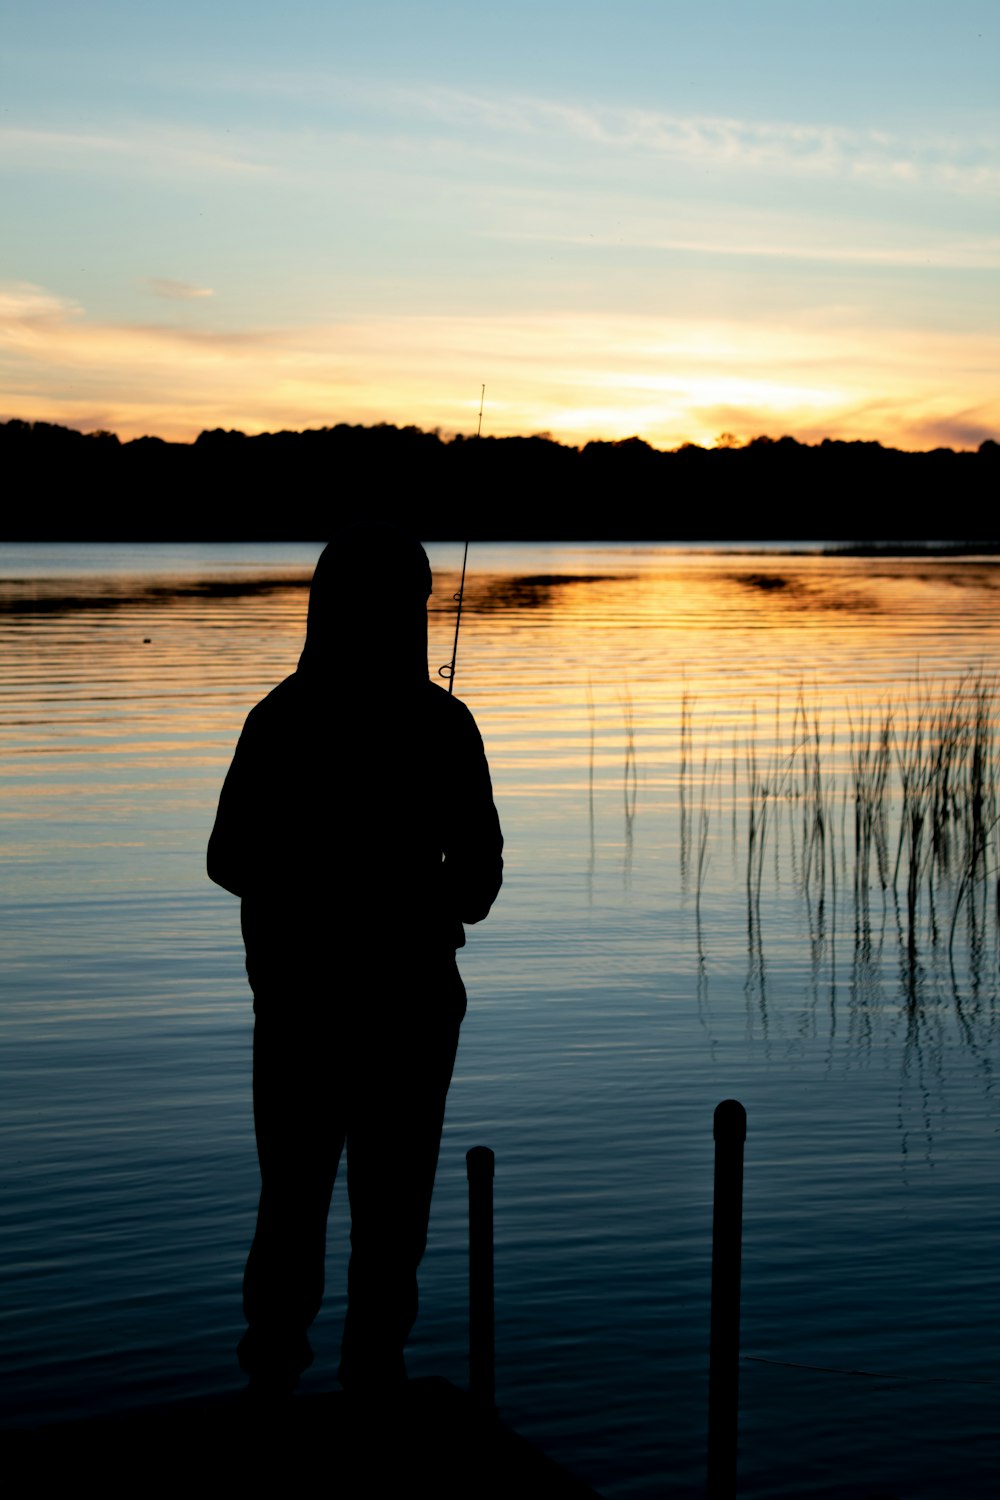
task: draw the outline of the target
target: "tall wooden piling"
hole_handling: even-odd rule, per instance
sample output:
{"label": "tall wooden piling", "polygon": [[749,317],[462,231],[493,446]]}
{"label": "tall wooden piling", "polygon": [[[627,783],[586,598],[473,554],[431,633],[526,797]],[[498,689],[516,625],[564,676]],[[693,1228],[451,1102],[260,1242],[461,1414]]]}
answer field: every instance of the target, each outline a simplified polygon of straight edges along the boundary
{"label": "tall wooden piling", "polygon": [[739,1385],[740,1301],[744,1149],[747,1125],[746,1111],[740,1102],[731,1099],[721,1102],[714,1112],[713,1130],[715,1145],[707,1477],[706,1500],[732,1500],[736,1495]]}
{"label": "tall wooden piling", "polygon": [[469,1149],[466,1156],[469,1187],[469,1366],[471,1394],[483,1407],[493,1411],[495,1405],[494,1280],[493,1182],[495,1166],[494,1152],[486,1147],[480,1146]]}

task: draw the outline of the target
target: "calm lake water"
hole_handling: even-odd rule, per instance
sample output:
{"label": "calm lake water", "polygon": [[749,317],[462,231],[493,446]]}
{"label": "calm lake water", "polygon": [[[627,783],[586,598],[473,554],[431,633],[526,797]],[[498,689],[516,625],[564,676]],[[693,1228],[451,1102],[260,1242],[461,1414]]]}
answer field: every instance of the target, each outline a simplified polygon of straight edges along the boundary
{"label": "calm lake water", "polygon": [[[507,882],[490,921],[471,932],[461,964],[471,998],[448,1115],[410,1372],[465,1380],[465,1149],[484,1142],[497,1152],[497,1388],[502,1415],[613,1500],[700,1491],[705,1440],[713,1106],[732,1095],[748,1108],[742,1380],[741,1493],[747,1497],[896,1495],[923,1500],[996,1494],[1000,1370],[998,986],[995,679],[1000,667],[999,565],[994,560],[864,560],[723,549],[697,554],[649,545],[474,546],[456,679],[484,734],[507,843]],[[241,1273],[257,1202],[249,1085],[252,1023],[235,900],[206,881],[203,856],[220,786],[246,711],[296,664],[316,546],[2,547],[0,551],[2,863],[0,1402],[7,1427],[237,1388]],[[304,1389],[333,1385],[345,1287],[347,1220],[339,1189],[331,1220],[328,1292]],[[432,669],[449,658],[460,546],[433,545]],[[367,672],[363,617],[343,643],[343,687]],[[378,557],[348,560],[371,579],[371,610],[379,609]]]}

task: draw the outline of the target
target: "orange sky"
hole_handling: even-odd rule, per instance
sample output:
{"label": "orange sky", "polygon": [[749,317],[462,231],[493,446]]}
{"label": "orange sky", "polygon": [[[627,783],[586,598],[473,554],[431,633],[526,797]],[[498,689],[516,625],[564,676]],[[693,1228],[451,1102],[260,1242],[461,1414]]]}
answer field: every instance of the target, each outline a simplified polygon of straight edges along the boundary
{"label": "orange sky", "polygon": [[18,10],[4,29],[10,72],[0,132],[5,231],[0,261],[0,415],[187,440],[216,425],[258,431],[376,420],[471,432],[486,383],[485,430],[498,435],[544,431],[570,443],[638,434],[660,448],[721,435],[874,438],[897,447],[972,446],[1000,433],[1000,236],[997,232],[1000,24],[986,0],[955,0],[945,9],[844,0],[836,7],[735,3],[571,7],[562,0],[510,0],[502,15],[374,0],[352,13],[304,0],[278,11],[176,0],[168,15],[107,0],[83,7],[58,1]]}

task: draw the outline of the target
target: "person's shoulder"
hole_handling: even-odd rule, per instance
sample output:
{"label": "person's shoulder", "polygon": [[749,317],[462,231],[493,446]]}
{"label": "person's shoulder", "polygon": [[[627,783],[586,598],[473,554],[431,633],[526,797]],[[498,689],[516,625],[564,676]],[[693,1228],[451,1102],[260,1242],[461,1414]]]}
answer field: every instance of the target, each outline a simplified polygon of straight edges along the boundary
{"label": "person's shoulder", "polygon": [[427,685],[428,690],[427,701],[429,711],[443,722],[460,723],[475,723],[472,712],[464,702],[439,684],[429,679]]}
{"label": "person's shoulder", "polygon": [[274,688],[249,711],[245,726],[252,729],[265,726],[295,710],[301,699],[301,686],[297,680],[299,674],[293,673]]}
{"label": "person's shoulder", "polygon": [[433,681],[428,680],[427,709],[430,720],[441,733],[450,734],[457,738],[480,742],[481,738],[477,723],[471,710],[464,702]]}

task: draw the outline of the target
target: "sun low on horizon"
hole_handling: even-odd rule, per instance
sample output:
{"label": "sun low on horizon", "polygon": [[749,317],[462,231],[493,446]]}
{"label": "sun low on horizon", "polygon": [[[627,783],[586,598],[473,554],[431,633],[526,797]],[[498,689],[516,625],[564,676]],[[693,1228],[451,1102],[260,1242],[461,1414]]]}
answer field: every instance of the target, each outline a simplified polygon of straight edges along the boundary
{"label": "sun low on horizon", "polygon": [[452,433],[474,431],[485,383],[484,430],[497,436],[543,432],[570,444],[638,435],[659,448],[759,435],[876,439],[890,446],[972,448],[1000,434],[998,165],[1000,12],[982,0],[950,5],[769,0],[600,4],[518,0],[494,9],[374,0],[362,7],[296,0],[280,8],[180,0],[166,12],[114,0],[4,6],[4,101],[0,129],[5,228],[0,248],[0,416],[189,441],[207,427],[261,431],[383,421]]}

